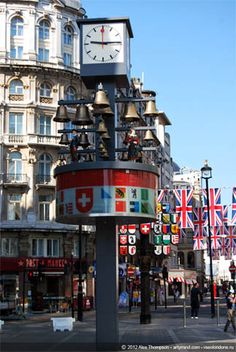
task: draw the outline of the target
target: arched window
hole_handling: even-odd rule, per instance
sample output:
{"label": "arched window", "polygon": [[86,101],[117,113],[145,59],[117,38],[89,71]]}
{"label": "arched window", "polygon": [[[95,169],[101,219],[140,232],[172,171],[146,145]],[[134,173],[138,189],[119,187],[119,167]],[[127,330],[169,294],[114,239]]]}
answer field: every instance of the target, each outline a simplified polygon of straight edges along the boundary
{"label": "arched window", "polygon": [[67,45],[72,45],[73,41],[73,30],[70,26],[66,26],[64,30],[64,44]]}
{"label": "arched window", "polygon": [[22,81],[18,79],[15,79],[11,81],[10,84],[9,90],[10,94],[22,95],[23,93],[23,85]]}
{"label": "arched window", "polygon": [[67,100],[71,100],[69,101],[75,100],[76,96],[76,92],[74,88],[71,86],[69,86],[66,91],[65,98]]}
{"label": "arched window", "polygon": [[187,260],[187,264],[188,268],[194,268],[195,266],[195,261],[194,252],[190,251],[189,253],[188,251]]}
{"label": "arched window", "polygon": [[39,24],[39,39],[41,40],[45,40],[49,39],[50,33],[50,25],[48,21],[46,20],[42,20]]}
{"label": "arched window", "polygon": [[45,182],[50,182],[51,172],[52,159],[51,158],[48,154],[42,154],[39,159],[39,171],[40,183]]}
{"label": "arched window", "polygon": [[183,265],[184,267],[184,252],[180,251],[179,253],[178,251],[178,263],[179,265]]}
{"label": "arched window", "polygon": [[51,87],[49,83],[45,82],[43,82],[40,87],[40,96],[43,97],[50,97],[51,95]]}
{"label": "arched window", "polygon": [[22,37],[23,35],[23,31],[24,23],[22,18],[18,17],[14,17],[11,22],[11,37],[16,37],[14,36]]}
{"label": "arched window", "polygon": [[22,178],[22,156],[20,152],[13,152],[10,154],[9,163],[9,177],[11,181],[20,181]]}

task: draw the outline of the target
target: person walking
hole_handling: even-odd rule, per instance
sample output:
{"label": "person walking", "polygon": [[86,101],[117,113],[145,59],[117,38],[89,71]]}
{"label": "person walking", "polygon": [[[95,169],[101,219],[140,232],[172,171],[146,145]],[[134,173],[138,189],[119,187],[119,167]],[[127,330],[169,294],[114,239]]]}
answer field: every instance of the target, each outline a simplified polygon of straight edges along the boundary
{"label": "person walking", "polygon": [[198,283],[194,283],[193,288],[191,290],[191,297],[190,295],[191,301],[191,318],[192,320],[195,316],[195,319],[198,319],[198,313],[200,306],[200,292],[199,285]]}
{"label": "person walking", "polygon": [[231,323],[235,333],[236,329],[235,324],[235,313],[236,297],[233,290],[231,291],[229,291],[226,296],[227,312],[227,320],[224,329],[225,332],[227,332],[227,330],[230,324]]}

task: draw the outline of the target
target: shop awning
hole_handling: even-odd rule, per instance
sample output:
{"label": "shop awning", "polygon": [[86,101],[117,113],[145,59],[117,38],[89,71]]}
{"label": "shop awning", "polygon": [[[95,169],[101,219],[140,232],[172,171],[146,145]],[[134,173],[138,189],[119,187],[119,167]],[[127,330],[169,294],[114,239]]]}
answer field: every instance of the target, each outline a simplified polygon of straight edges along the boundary
{"label": "shop awning", "polygon": [[184,279],[181,277],[175,277],[169,276],[168,279],[168,283],[173,283],[174,281],[175,279],[176,281],[177,282],[184,282]]}

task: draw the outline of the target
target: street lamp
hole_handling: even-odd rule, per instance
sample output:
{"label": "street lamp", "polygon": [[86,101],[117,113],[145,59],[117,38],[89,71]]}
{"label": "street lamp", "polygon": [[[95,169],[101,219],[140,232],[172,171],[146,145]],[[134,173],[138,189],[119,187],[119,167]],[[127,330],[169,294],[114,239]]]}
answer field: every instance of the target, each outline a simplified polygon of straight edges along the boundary
{"label": "street lamp", "polygon": [[208,161],[206,160],[204,165],[201,169],[201,175],[202,179],[205,179],[206,185],[207,206],[208,224],[208,230],[209,248],[210,268],[210,284],[211,304],[211,317],[213,318],[215,315],[214,293],[213,288],[213,271],[212,256],[212,252],[211,233],[210,214],[209,205],[209,191],[208,180],[213,177],[212,176],[212,168],[208,165]]}

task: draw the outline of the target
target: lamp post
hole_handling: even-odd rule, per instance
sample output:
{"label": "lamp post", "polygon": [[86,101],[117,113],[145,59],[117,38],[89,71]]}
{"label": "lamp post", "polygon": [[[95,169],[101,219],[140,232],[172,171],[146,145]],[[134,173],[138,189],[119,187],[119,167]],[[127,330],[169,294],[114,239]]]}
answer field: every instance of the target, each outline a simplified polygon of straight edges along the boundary
{"label": "lamp post", "polygon": [[211,233],[210,214],[209,203],[209,191],[208,180],[213,177],[212,176],[212,168],[208,165],[208,161],[206,160],[204,165],[201,169],[201,175],[202,179],[205,179],[206,185],[207,205],[208,225],[208,229],[209,249],[210,269],[210,284],[211,304],[211,317],[213,318],[215,315],[214,293],[213,288],[213,271],[212,256],[212,252]]}

